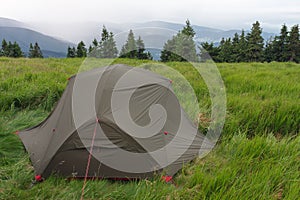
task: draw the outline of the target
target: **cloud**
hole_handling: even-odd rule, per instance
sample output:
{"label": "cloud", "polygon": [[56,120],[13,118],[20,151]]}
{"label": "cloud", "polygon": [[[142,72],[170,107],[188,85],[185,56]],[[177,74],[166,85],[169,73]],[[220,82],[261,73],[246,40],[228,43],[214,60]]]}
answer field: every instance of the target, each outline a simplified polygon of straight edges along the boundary
{"label": "cloud", "polygon": [[222,1],[216,0],[159,0],[144,1],[136,0],[114,0],[110,1],[98,0],[42,0],[24,0],[22,1],[16,0],[6,1],[1,3],[1,16],[28,22],[44,22],[56,24],[70,22],[99,21],[104,21],[120,23],[129,22],[142,22],[150,20],[162,20],[183,23],[188,18],[195,24],[228,29],[231,28],[249,28],[254,21],[258,20],[265,24],[277,25],[285,23],[290,24],[295,24],[300,18],[300,1],[296,0],[288,0],[284,1],[280,0],[226,0]]}

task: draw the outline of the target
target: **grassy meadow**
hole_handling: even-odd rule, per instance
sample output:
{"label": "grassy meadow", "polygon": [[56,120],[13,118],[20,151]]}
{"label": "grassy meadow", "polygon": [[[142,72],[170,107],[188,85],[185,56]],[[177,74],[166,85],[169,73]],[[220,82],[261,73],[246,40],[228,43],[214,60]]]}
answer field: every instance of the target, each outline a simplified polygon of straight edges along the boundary
{"label": "grassy meadow", "polygon": [[[226,119],[222,135],[216,147],[204,159],[198,159],[187,165],[174,177],[174,184],[166,184],[158,178],[134,182],[88,181],[84,195],[85,199],[292,199],[299,199],[300,195],[300,100],[300,65],[292,63],[218,63],[218,68],[221,74],[226,88],[227,104]],[[13,132],[35,125],[46,118],[61,95],[67,83],[67,78],[77,73],[82,64],[88,68],[96,66],[100,63],[92,59],[87,62],[82,59],[21,59],[0,58],[0,186],[0,199],[80,199],[83,181],[79,180],[70,181],[57,177],[51,177],[42,183],[31,187],[31,181],[34,175],[30,160],[19,139]],[[208,91],[203,81],[188,63],[171,62],[165,64],[182,73],[192,86],[199,100],[199,107],[204,116],[209,118],[211,104]],[[118,59],[113,63],[122,63],[134,66],[160,64],[154,61],[147,61],[124,59]],[[207,124],[200,120],[199,127],[204,134],[207,130]],[[102,60],[101,65],[109,64],[112,60]],[[182,105],[188,109],[190,105]]]}

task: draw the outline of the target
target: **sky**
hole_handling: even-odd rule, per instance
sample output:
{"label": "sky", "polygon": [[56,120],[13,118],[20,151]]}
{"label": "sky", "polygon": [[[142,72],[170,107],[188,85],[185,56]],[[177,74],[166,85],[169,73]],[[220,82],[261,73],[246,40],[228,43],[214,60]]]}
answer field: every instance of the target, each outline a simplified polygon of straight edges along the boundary
{"label": "sky", "polygon": [[0,0],[1,10],[0,17],[12,18],[24,22],[34,24],[45,24],[53,26],[60,24],[60,29],[62,24],[85,22],[105,22],[122,23],[143,22],[155,20],[184,23],[187,18],[194,24],[227,30],[230,29],[250,29],[252,24],[257,20],[260,21],[264,31],[273,32],[279,32],[281,25],[284,23],[290,26],[300,23],[300,0],[204,0],[149,0],[145,1],[141,0],[20,0]]}

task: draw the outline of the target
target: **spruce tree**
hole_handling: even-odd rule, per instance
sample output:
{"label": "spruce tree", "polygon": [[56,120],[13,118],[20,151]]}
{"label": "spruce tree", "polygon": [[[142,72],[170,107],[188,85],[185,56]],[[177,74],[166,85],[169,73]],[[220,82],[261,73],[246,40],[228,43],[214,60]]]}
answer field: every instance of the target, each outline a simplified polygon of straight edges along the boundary
{"label": "spruce tree", "polygon": [[100,43],[105,41],[108,40],[109,36],[109,33],[105,26],[103,25],[101,36],[101,40]]}
{"label": "spruce tree", "polygon": [[246,56],[248,62],[259,62],[263,61],[263,56],[264,40],[261,34],[262,34],[262,29],[260,28],[260,24],[257,20],[253,25],[250,33],[246,37],[248,45],[247,46]]}
{"label": "spruce tree", "polygon": [[92,40],[93,47],[98,47],[99,44],[96,38],[94,38],[93,42]]}
{"label": "spruce tree", "polygon": [[281,29],[280,35],[279,38],[279,47],[278,51],[279,55],[277,55],[276,59],[279,61],[283,62],[288,61],[288,57],[287,53],[288,49],[288,33],[287,26],[284,24]]}
{"label": "spruce tree", "polygon": [[[287,26],[284,24],[281,29],[280,35],[279,36],[275,36],[273,41],[272,42],[272,49],[274,56],[273,55],[273,60],[280,62],[283,62],[288,61],[287,49],[288,37],[288,33]],[[268,47],[270,48],[271,43],[269,41]]]}
{"label": "spruce tree", "polygon": [[34,58],[34,49],[32,43],[30,43],[29,50],[28,58],[29,57],[30,58]]}
{"label": "spruce tree", "polygon": [[187,20],[186,23],[185,27],[169,40],[165,43],[163,49],[161,53],[161,61],[165,62],[168,61],[196,61],[198,60],[196,50],[196,46],[194,41],[193,38],[195,35],[195,33],[193,29],[190,24],[189,20]]}
{"label": "spruce tree", "polygon": [[233,62],[232,55],[233,49],[232,47],[231,38],[226,39],[222,38],[220,45],[219,60],[222,62]]}
{"label": "spruce tree", "polygon": [[276,60],[276,56],[274,52],[275,52],[274,49],[274,38],[273,40],[271,36],[270,39],[266,42],[266,46],[264,50],[264,61],[268,62],[272,62],[272,61]]}
{"label": "spruce tree", "polygon": [[193,38],[195,35],[196,34],[191,25],[189,20],[186,20],[186,24],[184,28],[183,28],[181,32],[185,35]]}
{"label": "spruce tree", "polygon": [[89,44],[88,52],[89,54],[93,51],[93,47],[90,45]]}
{"label": "spruce tree", "polygon": [[231,62],[239,62],[238,58],[239,56],[240,49],[239,48],[239,37],[238,33],[235,33],[233,38],[232,41],[232,49]]}
{"label": "spruce tree", "polygon": [[24,55],[20,47],[17,43],[16,41],[13,43],[11,43],[10,40],[7,46],[8,55],[6,56],[11,57],[17,58],[19,57],[23,57]]}
{"label": "spruce tree", "polygon": [[6,56],[7,57],[9,53],[8,49],[8,45],[5,39],[3,39],[2,42],[1,51],[0,52],[1,56]]}
{"label": "spruce tree", "polygon": [[219,47],[214,47],[214,44],[212,43],[204,42],[200,44],[202,45],[200,47],[199,45],[200,54],[199,54],[201,63],[211,59],[215,62],[220,62],[219,57]]}
{"label": "spruce tree", "polygon": [[86,57],[87,55],[87,48],[86,50],[85,45],[83,41],[79,42],[77,46],[76,57]]}
{"label": "spruce tree", "polygon": [[124,44],[121,50],[120,55],[121,58],[136,58],[137,56],[137,48],[136,43],[133,32],[134,31],[130,30],[128,35],[126,43]]}
{"label": "spruce tree", "polygon": [[41,50],[37,42],[36,42],[34,46],[33,46],[31,42],[30,44],[29,53],[28,57],[31,58],[43,58],[43,55]]}
{"label": "spruce tree", "polygon": [[245,31],[243,29],[242,32],[240,36],[238,48],[239,50],[237,58],[237,62],[246,62],[247,58],[246,59],[247,43],[245,35]]}
{"label": "spruce tree", "polygon": [[108,31],[104,25],[103,26],[101,34],[101,38],[99,42],[98,42],[96,38],[92,41],[92,45],[89,49],[89,57],[106,58],[113,58],[117,57],[118,51],[116,46],[116,42],[115,42],[113,33]]}
{"label": "spruce tree", "polygon": [[137,59],[152,60],[152,56],[151,56],[150,52],[145,52],[145,45],[141,37],[139,36],[137,40],[136,39],[137,53]]}
{"label": "spruce tree", "polygon": [[67,56],[69,58],[75,58],[76,56],[76,51],[75,47],[71,48],[70,46],[68,47]]}
{"label": "spruce tree", "polygon": [[114,40],[114,36],[112,32],[110,32],[109,35],[106,40],[102,41],[101,52],[101,57],[104,58],[116,58],[118,53],[118,51],[116,47],[116,42]]}
{"label": "spruce tree", "polygon": [[290,33],[289,33],[287,50],[288,60],[289,61],[295,62],[299,63],[300,61],[300,40],[299,31],[299,27],[300,26],[296,25],[292,27]]}
{"label": "spruce tree", "polygon": [[176,61],[180,59],[178,55],[175,53],[176,43],[176,36],[173,36],[172,39],[169,40],[164,44],[163,49],[161,52],[161,54],[160,58],[162,62],[175,61],[176,59]]}

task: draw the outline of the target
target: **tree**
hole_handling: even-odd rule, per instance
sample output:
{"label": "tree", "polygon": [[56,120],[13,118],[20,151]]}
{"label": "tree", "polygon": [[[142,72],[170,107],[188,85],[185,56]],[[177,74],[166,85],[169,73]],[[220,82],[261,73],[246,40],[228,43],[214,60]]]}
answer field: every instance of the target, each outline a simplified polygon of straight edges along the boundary
{"label": "tree", "polygon": [[85,45],[83,41],[79,42],[77,46],[76,57],[86,57],[87,55],[87,48],[86,50]]}
{"label": "tree", "polygon": [[300,40],[299,31],[299,27],[300,26],[296,25],[292,27],[290,32],[289,35],[288,40],[287,51],[288,61],[299,62],[300,62]]}
{"label": "tree", "polygon": [[176,43],[176,36],[173,36],[172,39],[168,40],[164,45],[162,52],[161,50],[161,54],[160,58],[162,62],[175,61],[180,60],[180,57],[175,53]]}
{"label": "tree", "polygon": [[68,48],[67,57],[70,58],[75,58],[76,56],[76,51],[75,47],[72,47],[72,49],[69,45]]}
{"label": "tree", "polygon": [[263,61],[263,56],[264,40],[262,36],[261,37],[262,31],[261,27],[260,29],[260,24],[257,20],[253,25],[250,34],[249,32],[246,38],[247,40],[247,49],[246,53],[247,61],[252,62],[258,62]]}
{"label": "tree", "polygon": [[288,57],[287,53],[288,49],[288,33],[287,26],[284,24],[281,29],[280,36],[278,38],[278,42],[273,43],[275,44],[274,49],[277,52],[273,52],[276,53],[275,58],[278,61],[283,62],[288,61]]}
{"label": "tree", "polygon": [[199,57],[200,55],[200,61],[203,62],[204,62],[211,59],[215,62],[219,62],[219,47],[214,47],[214,44],[212,43],[204,42],[200,44],[202,45],[198,47],[200,51]]}
{"label": "tree", "polygon": [[36,42],[34,46],[33,46],[31,42],[30,44],[29,53],[28,57],[31,58],[43,58],[43,55],[41,50],[37,42]]}
{"label": "tree", "polygon": [[163,49],[161,53],[161,61],[165,62],[170,61],[197,61],[198,59],[197,60],[196,46],[194,41],[193,38],[195,35],[195,33],[193,29],[190,24],[189,20],[187,20],[186,23],[185,27],[169,40],[165,43]]}
{"label": "tree", "polygon": [[108,40],[109,36],[109,33],[105,26],[103,25],[101,36],[101,40],[100,43],[105,41]]}
{"label": "tree", "polygon": [[219,56],[219,60],[222,62],[233,62],[232,56],[233,50],[231,42],[231,38],[226,39],[222,38],[222,40],[221,40],[219,48],[220,48]]}
{"label": "tree", "polygon": [[264,59],[266,62],[270,62],[276,60],[276,57],[274,51],[274,41],[276,41],[272,39],[272,37],[270,37],[270,39],[266,42],[266,46],[264,52]]}
{"label": "tree", "polygon": [[238,33],[235,33],[233,38],[232,39],[232,47],[231,45],[232,50],[231,48],[232,53],[231,58],[231,62],[239,62],[238,60],[240,49],[239,44],[240,40],[239,42],[240,39]]}
{"label": "tree", "polygon": [[114,40],[114,36],[112,32],[110,32],[108,37],[104,41],[102,40],[100,52],[101,52],[101,58],[116,58],[118,54],[118,51],[116,47],[116,42]]}
{"label": "tree", "polygon": [[124,44],[121,50],[120,55],[121,58],[136,58],[137,56],[137,48],[136,43],[133,32],[134,31],[130,30],[128,35],[126,43]]}
{"label": "tree", "polygon": [[101,34],[101,38],[99,42],[98,42],[96,38],[92,41],[92,46],[89,47],[89,57],[106,58],[113,58],[117,57],[118,51],[116,46],[116,42],[115,42],[113,33],[108,31],[104,25],[103,26]]}
{"label": "tree", "polygon": [[24,55],[19,45],[18,45],[16,41],[13,43],[12,43],[9,41],[7,48],[8,52],[8,55],[6,56],[11,57],[17,58],[19,57],[23,57]]}
{"label": "tree", "polygon": [[189,20],[187,18],[186,22],[186,26],[183,28],[182,33],[187,36],[189,36],[193,38],[195,35],[196,34],[191,25]]}
{"label": "tree", "polygon": [[237,62],[246,62],[247,60],[246,56],[247,46],[248,45],[247,42],[245,35],[245,31],[243,29],[239,39],[239,43],[238,48],[239,50],[237,58]]}
{"label": "tree", "polygon": [[141,37],[139,36],[137,40],[135,40],[134,34],[132,30],[130,30],[128,35],[126,43],[123,45],[120,53],[120,57],[122,58],[126,58],[143,59],[152,59],[150,52],[145,52],[145,45]]}
{"label": "tree", "polygon": [[2,42],[2,44],[0,52],[0,56],[8,56],[9,52],[8,49],[8,45],[5,39],[3,39]]}
{"label": "tree", "polygon": [[21,49],[17,42],[16,41],[13,43],[10,41],[9,40],[8,44],[4,38],[2,41],[2,43],[0,51],[0,56],[13,57],[17,58],[19,57],[23,57],[24,55],[24,54]]}
{"label": "tree", "polygon": [[137,59],[151,60],[153,59],[150,53],[151,52],[145,52],[145,46],[143,41],[140,36],[139,36],[137,40],[136,39],[137,53]]}
{"label": "tree", "polygon": [[93,47],[98,47],[99,44],[96,38],[94,38],[93,42],[92,40]]}

